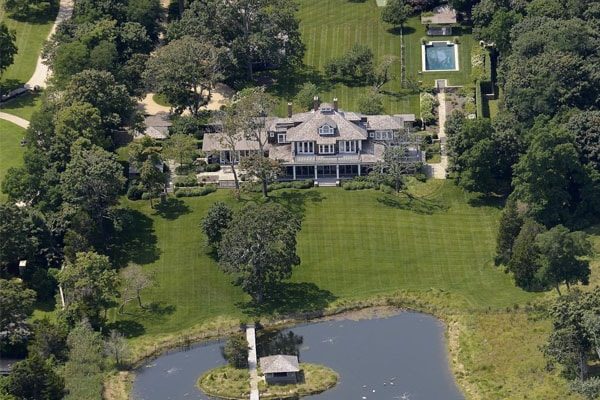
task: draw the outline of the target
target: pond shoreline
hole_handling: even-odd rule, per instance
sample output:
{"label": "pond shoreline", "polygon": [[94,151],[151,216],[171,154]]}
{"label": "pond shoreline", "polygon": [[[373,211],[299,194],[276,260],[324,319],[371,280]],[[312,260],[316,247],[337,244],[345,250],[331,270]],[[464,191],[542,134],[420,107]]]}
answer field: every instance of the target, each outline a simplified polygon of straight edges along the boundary
{"label": "pond shoreline", "polygon": [[[458,359],[458,353],[460,349],[459,337],[461,328],[460,322],[456,320],[455,316],[442,312],[434,305],[417,298],[417,304],[402,305],[403,301],[408,300],[391,296],[383,296],[364,301],[350,302],[342,306],[323,311],[279,318],[268,319],[260,324],[266,329],[282,329],[327,321],[346,320],[356,321],[391,317],[406,312],[422,313],[433,317],[442,323],[445,332],[443,344],[447,352],[448,367],[452,374],[457,386],[467,398],[480,398],[475,387],[464,379],[465,375],[465,369]],[[103,398],[107,400],[127,400],[131,399],[132,386],[136,376],[136,371],[150,361],[162,356],[208,344],[225,338],[230,335],[239,331],[242,324],[239,320],[231,319],[225,328],[214,333],[209,326],[194,327],[189,336],[180,334],[177,338],[160,342],[144,354],[133,359],[131,369],[126,371],[117,371],[107,377],[104,383]]]}

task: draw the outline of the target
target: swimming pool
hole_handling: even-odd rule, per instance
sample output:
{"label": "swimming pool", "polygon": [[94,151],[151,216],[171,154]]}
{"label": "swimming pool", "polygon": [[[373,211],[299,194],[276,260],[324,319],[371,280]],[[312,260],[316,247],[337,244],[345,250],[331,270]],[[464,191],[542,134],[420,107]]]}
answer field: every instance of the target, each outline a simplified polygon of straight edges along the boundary
{"label": "swimming pool", "polygon": [[438,71],[459,71],[458,60],[458,45],[451,42],[444,41],[442,42],[431,42],[422,45],[422,55],[423,71],[427,72]]}

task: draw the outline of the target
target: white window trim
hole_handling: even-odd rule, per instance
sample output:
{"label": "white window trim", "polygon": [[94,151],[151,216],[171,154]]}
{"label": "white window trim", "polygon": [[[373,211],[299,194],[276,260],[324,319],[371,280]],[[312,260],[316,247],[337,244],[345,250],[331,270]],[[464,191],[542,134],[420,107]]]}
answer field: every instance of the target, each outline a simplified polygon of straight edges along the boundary
{"label": "white window trim", "polygon": [[319,154],[335,154],[335,145],[331,144],[320,144],[319,147]]}
{"label": "white window trim", "polygon": [[313,142],[296,142],[296,153],[299,154],[314,154],[314,146]]}
{"label": "white window trim", "polygon": [[351,140],[352,141],[346,140],[344,141],[339,141],[339,152],[342,153],[350,154],[357,153],[357,149],[359,148],[357,141]]}
{"label": "white window trim", "polygon": [[281,144],[282,143],[288,143],[287,139],[287,135],[284,133],[280,133],[278,134],[277,135],[277,142]]}
{"label": "white window trim", "polygon": [[[325,124],[320,127],[319,128],[319,134],[322,135],[333,135],[335,132],[335,128],[334,128],[327,124]],[[325,129],[326,127],[326,131]]]}

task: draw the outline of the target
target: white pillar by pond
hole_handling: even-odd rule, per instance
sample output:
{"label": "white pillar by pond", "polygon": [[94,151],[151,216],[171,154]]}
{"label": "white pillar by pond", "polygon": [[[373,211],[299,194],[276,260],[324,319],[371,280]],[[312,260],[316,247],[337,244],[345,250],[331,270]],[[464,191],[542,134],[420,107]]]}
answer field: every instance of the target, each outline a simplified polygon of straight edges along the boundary
{"label": "white pillar by pond", "polygon": [[314,168],[314,179],[316,180],[318,179],[317,172],[317,166],[315,163]]}
{"label": "white pillar by pond", "polygon": [[336,164],[336,179],[339,179],[340,178],[339,169],[339,164]]}
{"label": "white pillar by pond", "polygon": [[293,180],[296,180],[296,167],[294,164],[293,169]]}
{"label": "white pillar by pond", "polygon": [[361,176],[361,166],[362,165],[358,164],[358,176]]}

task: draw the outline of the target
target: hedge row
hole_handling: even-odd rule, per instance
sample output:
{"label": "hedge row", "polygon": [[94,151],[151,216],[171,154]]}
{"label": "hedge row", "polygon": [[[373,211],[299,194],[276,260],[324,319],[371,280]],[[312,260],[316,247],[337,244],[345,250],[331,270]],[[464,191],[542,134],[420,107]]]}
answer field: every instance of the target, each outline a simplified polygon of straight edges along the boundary
{"label": "hedge row", "polygon": [[176,188],[175,195],[177,197],[192,197],[205,196],[216,191],[217,187],[214,185],[208,185],[201,187],[184,187]]}

